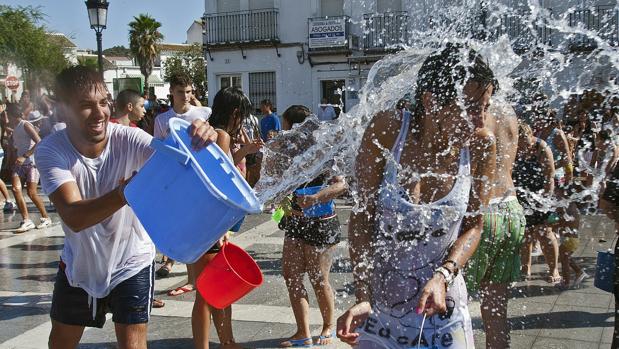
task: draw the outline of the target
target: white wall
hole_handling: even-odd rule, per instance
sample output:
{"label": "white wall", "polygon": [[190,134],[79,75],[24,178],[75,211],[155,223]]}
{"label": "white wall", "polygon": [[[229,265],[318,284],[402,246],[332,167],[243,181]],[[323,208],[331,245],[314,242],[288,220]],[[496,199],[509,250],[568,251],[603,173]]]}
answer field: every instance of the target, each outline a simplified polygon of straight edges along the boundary
{"label": "white wall", "polygon": [[202,27],[199,23],[193,22],[192,24],[187,31],[187,36],[186,43],[189,44],[196,44],[194,43],[202,44],[203,40],[203,31]]}
{"label": "white wall", "polygon": [[303,104],[308,106],[312,104],[312,92],[311,75],[308,62],[299,65],[296,55],[297,48],[280,48],[281,58],[277,56],[274,48],[249,49],[245,51],[247,59],[243,59],[240,51],[220,51],[211,53],[214,60],[208,62],[208,73],[209,105],[212,105],[213,99],[219,88],[219,81],[218,76],[240,74],[242,79],[242,87],[245,93],[249,93],[249,73],[256,72],[276,72],[276,108],[281,114],[290,104]]}

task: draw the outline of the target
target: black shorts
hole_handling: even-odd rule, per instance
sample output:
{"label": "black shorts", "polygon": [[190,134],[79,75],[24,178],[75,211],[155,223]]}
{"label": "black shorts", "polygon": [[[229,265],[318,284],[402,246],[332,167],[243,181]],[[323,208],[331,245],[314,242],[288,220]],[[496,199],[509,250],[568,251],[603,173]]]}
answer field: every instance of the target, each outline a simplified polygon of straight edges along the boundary
{"label": "black shorts", "polygon": [[534,211],[530,214],[526,214],[525,216],[526,220],[526,227],[530,227],[542,224],[547,223],[549,217],[551,213],[550,212]]}
{"label": "black shorts", "polygon": [[286,238],[299,239],[308,244],[314,246],[334,245],[339,243],[341,238],[341,228],[339,220],[336,216],[324,219],[314,219],[302,217],[288,216],[283,218],[279,225],[279,229],[284,230]]}
{"label": "black shorts", "polygon": [[70,325],[102,328],[106,320],[105,314],[109,312],[113,314],[112,319],[114,323],[125,324],[136,324],[147,323],[149,320],[154,290],[154,263],[143,269],[134,276],[120,283],[112,290],[108,296],[96,300],[96,312],[93,319],[92,307],[88,303],[89,296],[82,288],[70,286],[61,261],[55,282],[50,315],[52,319],[64,324]]}

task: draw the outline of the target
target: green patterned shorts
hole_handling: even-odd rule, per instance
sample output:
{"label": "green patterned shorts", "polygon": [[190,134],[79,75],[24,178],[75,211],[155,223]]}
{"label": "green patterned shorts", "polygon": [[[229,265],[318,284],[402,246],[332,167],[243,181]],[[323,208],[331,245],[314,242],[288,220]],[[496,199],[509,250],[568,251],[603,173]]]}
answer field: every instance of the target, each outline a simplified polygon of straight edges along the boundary
{"label": "green patterned shorts", "polygon": [[482,235],[477,250],[466,266],[465,276],[468,292],[476,292],[479,288],[481,282],[485,281],[493,283],[510,283],[516,281],[520,278],[520,252],[524,237],[526,222],[523,209],[516,198],[502,202],[490,205],[490,212],[484,214]]}

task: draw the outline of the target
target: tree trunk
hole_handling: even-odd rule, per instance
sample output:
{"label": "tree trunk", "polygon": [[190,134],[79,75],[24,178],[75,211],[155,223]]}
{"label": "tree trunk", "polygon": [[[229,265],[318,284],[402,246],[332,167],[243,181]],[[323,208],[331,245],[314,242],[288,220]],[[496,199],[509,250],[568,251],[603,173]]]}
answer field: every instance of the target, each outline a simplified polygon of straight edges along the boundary
{"label": "tree trunk", "polygon": [[144,74],[145,79],[144,82],[144,93],[149,93],[149,92],[148,75],[146,75]]}

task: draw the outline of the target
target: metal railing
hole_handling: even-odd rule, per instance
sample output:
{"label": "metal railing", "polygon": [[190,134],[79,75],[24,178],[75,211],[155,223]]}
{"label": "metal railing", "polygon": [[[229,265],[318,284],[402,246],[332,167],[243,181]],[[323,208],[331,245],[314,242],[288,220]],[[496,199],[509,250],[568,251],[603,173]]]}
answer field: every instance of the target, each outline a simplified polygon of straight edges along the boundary
{"label": "metal railing", "polygon": [[[619,33],[618,20],[619,12],[611,5],[599,5],[594,10],[586,9],[577,10],[569,14],[569,25],[573,27],[582,26],[583,29],[595,32],[600,38],[605,41],[611,46],[619,46]],[[597,42],[589,36],[584,34],[578,34],[570,40],[570,46],[576,50],[585,50],[597,48]]]}
{"label": "metal railing", "polygon": [[279,42],[278,25],[278,9],[262,9],[256,10],[232,12],[212,14],[204,14],[205,25],[205,43],[208,45],[222,45],[240,43],[265,42]]}
{"label": "metal railing", "polygon": [[552,45],[552,30],[544,25],[540,25],[536,23],[532,24],[528,22],[527,14],[515,14],[509,15],[507,14],[500,17],[500,21],[496,31],[496,36],[507,35],[511,42],[513,49],[517,52],[527,51],[537,45]]}
{"label": "metal railing", "polygon": [[397,49],[407,44],[409,40],[408,25],[409,15],[405,12],[388,12],[379,14],[368,14],[364,15],[363,42],[365,51]]}

